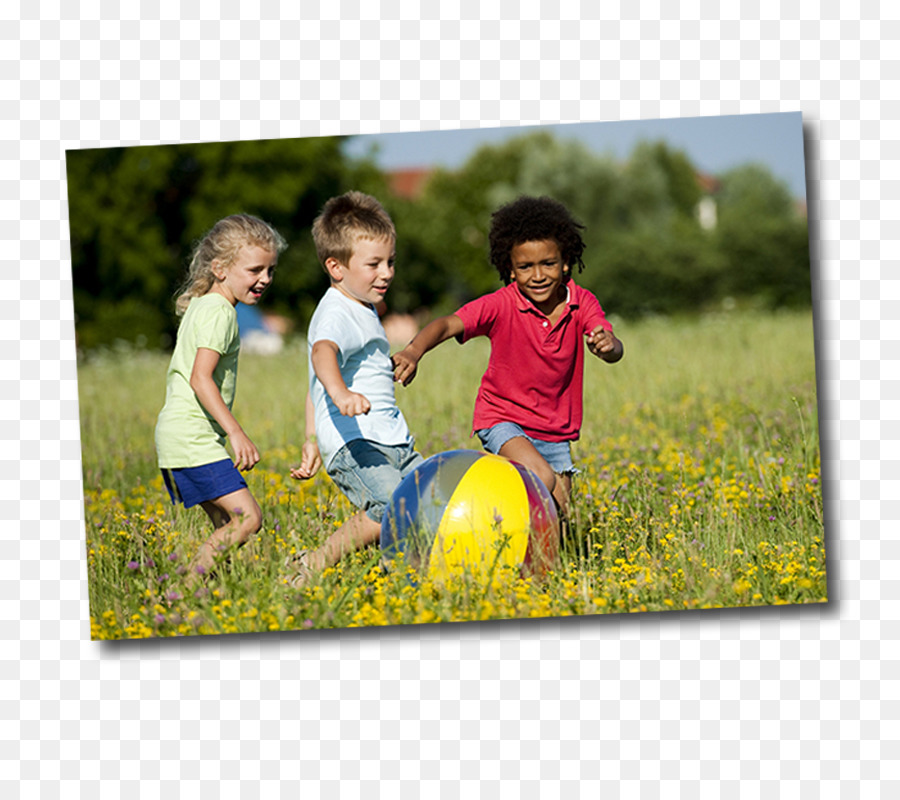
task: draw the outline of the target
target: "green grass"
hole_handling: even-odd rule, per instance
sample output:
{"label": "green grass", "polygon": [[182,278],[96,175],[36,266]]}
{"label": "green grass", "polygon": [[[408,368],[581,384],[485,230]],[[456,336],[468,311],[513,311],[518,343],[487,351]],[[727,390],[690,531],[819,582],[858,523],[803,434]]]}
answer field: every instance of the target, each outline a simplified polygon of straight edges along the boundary
{"label": "green grass", "polygon": [[[287,470],[299,460],[307,376],[305,347],[297,341],[276,357],[241,355],[235,413],[264,456],[247,481],[264,509],[264,527],[253,543],[222,564],[216,578],[198,598],[185,589],[185,564],[210,529],[202,511],[172,508],[156,469],[153,430],[164,396],[167,355],[124,351],[91,358],[78,365],[92,637],[111,638],[237,632],[820,602],[827,600],[812,324],[809,312],[761,315],[741,311],[695,318],[647,320],[615,326],[627,349],[624,360],[612,366],[587,357],[584,427],[572,453],[581,471],[574,490],[572,538],[564,542],[560,567],[539,583],[499,568],[486,587],[463,575],[449,585],[411,584],[401,568],[383,573],[376,548],[352,555],[301,592],[287,591],[279,579],[286,554],[321,542],[352,511],[324,473],[303,484],[291,481]],[[487,342],[477,340],[462,346],[450,341],[424,359],[412,386],[397,389],[398,399],[424,456],[459,447],[479,448],[469,437],[473,399],[489,353]]]}

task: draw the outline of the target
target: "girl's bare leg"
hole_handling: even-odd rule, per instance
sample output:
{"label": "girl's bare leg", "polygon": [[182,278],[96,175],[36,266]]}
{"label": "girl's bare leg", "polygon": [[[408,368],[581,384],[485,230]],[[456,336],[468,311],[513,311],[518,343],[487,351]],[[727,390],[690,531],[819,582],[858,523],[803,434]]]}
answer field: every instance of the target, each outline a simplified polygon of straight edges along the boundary
{"label": "girl's bare leg", "polygon": [[209,573],[214,564],[216,555],[223,549],[243,545],[261,528],[262,520],[261,512],[258,504],[248,489],[244,488],[215,499],[200,504],[211,520],[215,529],[213,533],[200,547],[191,565],[191,578],[200,574]]}

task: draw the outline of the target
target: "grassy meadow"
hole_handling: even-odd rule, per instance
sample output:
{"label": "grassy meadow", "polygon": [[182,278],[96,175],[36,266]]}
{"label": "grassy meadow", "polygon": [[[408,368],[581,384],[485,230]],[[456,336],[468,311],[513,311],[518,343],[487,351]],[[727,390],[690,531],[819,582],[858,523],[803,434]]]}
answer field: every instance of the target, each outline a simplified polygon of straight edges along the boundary
{"label": "grassy meadow", "polygon": [[[383,572],[377,547],[352,555],[298,592],[283,585],[283,561],[294,550],[317,545],[352,512],[323,470],[310,482],[292,482],[287,471],[299,461],[306,384],[306,346],[297,340],[276,356],[241,355],[235,414],[264,457],[246,479],[263,508],[264,526],[254,541],[223,562],[207,586],[194,593],[186,589],[187,562],[212,529],[203,510],[172,507],[156,466],[153,431],[164,397],[167,354],[125,350],[97,355],[78,363],[91,638],[106,639],[732,607],[823,602],[827,601],[812,321],[809,311],[765,315],[740,310],[700,317],[619,322],[615,330],[626,346],[625,359],[611,366],[587,355],[584,426],[572,452],[581,472],[575,482],[571,535],[563,542],[559,566],[540,582],[501,567],[484,586],[463,575],[449,584],[411,583],[401,568]],[[455,448],[480,448],[469,436],[473,399],[489,353],[486,340],[460,346],[450,341],[425,357],[411,386],[397,388],[398,399],[424,456]]]}

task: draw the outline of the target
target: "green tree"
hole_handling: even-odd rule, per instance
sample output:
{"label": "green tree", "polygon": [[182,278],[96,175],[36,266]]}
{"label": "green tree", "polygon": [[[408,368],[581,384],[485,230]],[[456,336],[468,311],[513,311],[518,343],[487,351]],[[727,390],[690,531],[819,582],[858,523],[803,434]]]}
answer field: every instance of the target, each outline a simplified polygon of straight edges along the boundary
{"label": "green tree", "polygon": [[683,152],[672,150],[664,141],[652,142],[638,142],[622,170],[620,198],[617,220],[621,226],[628,228],[646,223],[658,225],[667,223],[675,214],[687,218],[693,218],[701,193],[697,178],[697,170]]}
{"label": "green tree", "polygon": [[160,299],[173,278],[177,264],[171,242],[167,240],[166,221],[153,214],[164,201],[168,187],[166,177],[172,168],[174,151],[164,148],[116,148],[67,152],[68,197],[75,315],[79,344],[90,347],[118,337],[133,340],[147,339],[155,345],[166,327],[165,314]]}
{"label": "green tree", "polygon": [[796,203],[786,185],[774,177],[768,169],[760,165],[750,164],[730,171],[721,176],[721,190],[718,194],[718,226],[716,230],[717,244],[725,263],[724,292],[739,297],[752,297],[768,307],[811,304],[811,292],[808,229],[806,217],[798,212]]}
{"label": "green tree", "polygon": [[417,295],[413,290],[408,295],[434,307],[437,314],[501,286],[499,277],[489,261],[488,236],[492,211],[522,194],[551,196],[567,205],[575,216],[587,224],[586,237],[612,225],[617,191],[616,169],[610,160],[598,157],[578,141],[560,141],[545,131],[515,137],[501,144],[483,146],[458,170],[437,169],[426,185],[423,196],[397,217],[409,221],[399,225],[398,259],[402,248],[408,247],[415,263],[404,263],[404,269],[417,276],[416,287],[428,287]]}
{"label": "green tree", "polygon": [[220,217],[239,212],[251,213],[273,224],[286,238],[290,246],[280,259],[278,275],[265,301],[265,307],[291,316],[303,325],[328,282],[316,259],[309,227],[327,198],[353,188],[384,195],[385,180],[369,161],[351,162],[343,155],[340,137],[309,138],[68,151],[67,158],[72,259],[77,339],[83,349],[121,339],[146,342],[151,347],[170,345],[177,326],[172,299],[184,276],[192,246]]}
{"label": "green tree", "polygon": [[678,216],[661,225],[644,222],[618,232],[607,239],[597,269],[585,274],[584,284],[596,294],[607,311],[629,316],[651,313],[679,313],[700,311],[719,298],[723,261],[710,238],[693,220]]}
{"label": "green tree", "polygon": [[430,226],[423,231],[432,237],[429,242],[422,241],[423,250],[429,251],[438,270],[444,275],[447,299],[452,306],[499,287],[499,279],[488,259],[488,235],[491,213],[497,205],[496,187],[514,182],[521,171],[535,142],[552,142],[552,137],[542,133],[513,139],[501,145],[489,145],[479,148],[460,169],[455,171],[437,170],[426,186],[422,200],[432,217]]}

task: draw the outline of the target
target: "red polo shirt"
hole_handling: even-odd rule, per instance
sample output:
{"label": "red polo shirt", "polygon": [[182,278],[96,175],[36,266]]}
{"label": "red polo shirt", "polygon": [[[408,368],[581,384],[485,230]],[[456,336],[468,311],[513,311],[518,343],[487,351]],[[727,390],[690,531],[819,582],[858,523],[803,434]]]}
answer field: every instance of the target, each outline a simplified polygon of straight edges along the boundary
{"label": "red polo shirt", "polygon": [[468,303],[455,312],[464,325],[463,342],[477,336],[488,336],[491,341],[491,355],[475,401],[473,431],[503,422],[513,422],[521,426],[527,434],[546,441],[562,441],[578,439],[583,415],[583,371],[585,350],[584,335],[599,325],[612,330],[596,297],[570,280],[566,309],[555,325],[551,326],[546,316],[512,284]]}

